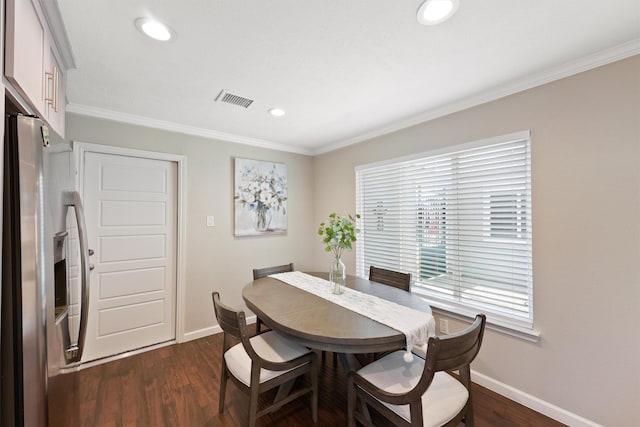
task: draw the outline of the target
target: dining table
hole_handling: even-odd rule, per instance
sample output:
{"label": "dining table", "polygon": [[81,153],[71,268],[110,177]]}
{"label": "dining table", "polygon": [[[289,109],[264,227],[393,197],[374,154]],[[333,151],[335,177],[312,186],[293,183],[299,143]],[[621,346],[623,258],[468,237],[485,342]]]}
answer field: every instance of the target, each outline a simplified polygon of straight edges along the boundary
{"label": "dining table", "polygon": [[[355,367],[352,355],[365,353],[370,354],[406,348],[406,339],[405,334],[373,319],[270,276],[249,282],[242,290],[243,299],[248,308],[260,318],[263,323],[287,338],[313,349],[337,353],[345,371],[353,371]],[[347,276],[345,286],[351,289],[399,304],[431,315],[431,308],[426,300],[419,296],[403,290],[355,276]],[[307,274],[328,280],[328,273],[314,272]]]}

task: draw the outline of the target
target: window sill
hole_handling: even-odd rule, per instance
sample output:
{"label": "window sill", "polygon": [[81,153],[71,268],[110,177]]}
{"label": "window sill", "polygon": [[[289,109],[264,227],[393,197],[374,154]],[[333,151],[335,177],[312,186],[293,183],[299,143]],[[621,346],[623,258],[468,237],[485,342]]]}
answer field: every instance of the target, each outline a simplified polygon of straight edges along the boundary
{"label": "window sill", "polygon": [[[540,341],[540,332],[530,328],[517,325],[496,322],[495,319],[492,319],[490,314],[487,314],[487,321],[486,328],[497,332],[530,342],[537,343]],[[427,296],[423,295],[418,292],[414,292],[429,303],[434,313],[447,316],[459,320],[471,323],[477,313],[470,309],[466,310],[459,307],[455,307],[442,302],[437,302],[432,300]]]}

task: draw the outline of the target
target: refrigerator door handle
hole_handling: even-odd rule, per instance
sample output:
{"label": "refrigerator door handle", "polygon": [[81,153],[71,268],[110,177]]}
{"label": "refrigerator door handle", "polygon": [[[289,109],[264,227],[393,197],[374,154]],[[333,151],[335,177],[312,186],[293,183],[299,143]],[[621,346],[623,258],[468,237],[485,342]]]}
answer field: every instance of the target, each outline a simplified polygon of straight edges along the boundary
{"label": "refrigerator door handle", "polygon": [[80,299],[81,303],[80,318],[77,344],[72,345],[66,351],[66,357],[69,362],[80,362],[82,357],[85,344],[89,305],[90,277],[91,264],[89,262],[89,256],[93,254],[93,250],[88,248],[88,240],[83,208],[80,195],[77,191],[65,193],[65,204],[68,206],[73,206],[77,223],[80,250],[81,266],[81,297]]}

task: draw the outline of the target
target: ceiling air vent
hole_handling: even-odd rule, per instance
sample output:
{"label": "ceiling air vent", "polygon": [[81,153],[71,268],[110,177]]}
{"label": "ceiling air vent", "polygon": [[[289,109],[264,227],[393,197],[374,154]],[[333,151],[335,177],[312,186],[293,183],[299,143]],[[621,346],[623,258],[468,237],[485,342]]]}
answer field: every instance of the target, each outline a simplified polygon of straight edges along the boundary
{"label": "ceiling air vent", "polygon": [[234,94],[226,92],[223,88],[215,99],[216,102],[221,102],[235,105],[247,108],[254,102],[254,100]]}

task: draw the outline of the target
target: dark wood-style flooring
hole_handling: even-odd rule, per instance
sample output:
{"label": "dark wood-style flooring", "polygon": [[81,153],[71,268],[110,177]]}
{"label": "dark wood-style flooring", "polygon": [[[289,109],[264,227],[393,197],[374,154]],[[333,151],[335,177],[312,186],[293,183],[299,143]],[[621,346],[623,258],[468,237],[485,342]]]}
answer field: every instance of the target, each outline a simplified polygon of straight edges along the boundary
{"label": "dark wood-style flooring", "polygon": [[[222,333],[189,342],[169,346],[86,369],[68,376],[69,394],[66,399],[79,401],[80,425],[95,427],[140,426],[243,426],[247,423],[248,398],[230,382],[228,383],[225,412],[218,414],[219,381]],[[476,427],[560,426],[564,425],[477,385],[473,391]],[[341,368],[335,364],[331,356],[325,358],[320,374],[319,419],[315,426],[346,426],[346,378]],[[258,420],[258,426],[313,426],[307,398],[301,398]],[[67,420],[53,420],[55,427],[69,425]],[[376,417],[376,421],[382,426],[389,425]]]}

